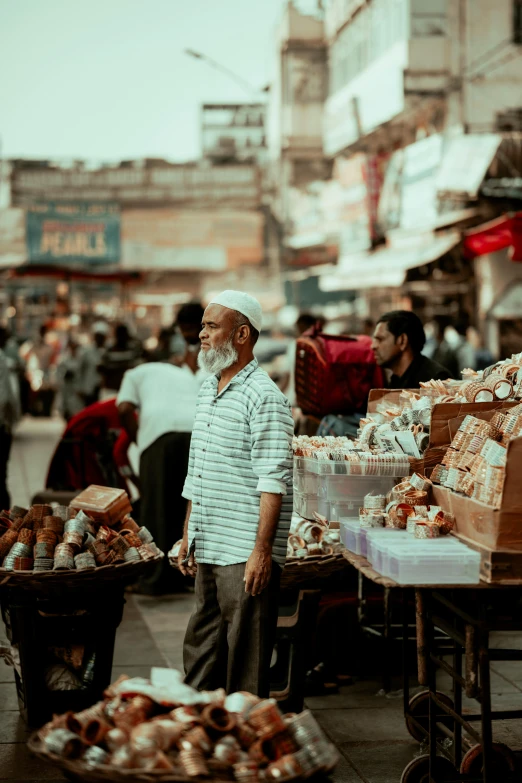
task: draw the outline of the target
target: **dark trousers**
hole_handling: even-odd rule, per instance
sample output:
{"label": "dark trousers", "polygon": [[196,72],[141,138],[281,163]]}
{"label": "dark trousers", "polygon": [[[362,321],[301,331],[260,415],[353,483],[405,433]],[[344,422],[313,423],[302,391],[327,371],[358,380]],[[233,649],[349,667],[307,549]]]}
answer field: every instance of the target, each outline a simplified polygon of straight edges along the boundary
{"label": "dark trousers", "polygon": [[199,690],[212,690],[223,687],[229,693],[237,691],[246,691],[268,698],[270,663],[276,634],[281,567],[273,563],[270,583],[260,595],[253,597],[245,592],[244,577],[245,563],[226,566],[198,564],[195,586],[196,608],[189,621],[184,642],[184,665],[187,684]]}
{"label": "dark trousers", "polygon": [[[187,502],[181,494],[188,469],[189,450],[191,437],[190,433],[167,433],[159,438],[142,453],[140,460],[141,499],[140,518],[141,524],[149,529],[158,547],[166,554],[176,541],[182,538]],[[151,594],[159,594],[178,590],[183,583],[181,574],[171,567],[166,558],[140,582],[140,589]]]}
{"label": "dark trousers", "polygon": [[9,510],[10,506],[10,498],[7,486],[7,478],[8,464],[12,442],[12,434],[4,428],[0,426],[0,510]]}

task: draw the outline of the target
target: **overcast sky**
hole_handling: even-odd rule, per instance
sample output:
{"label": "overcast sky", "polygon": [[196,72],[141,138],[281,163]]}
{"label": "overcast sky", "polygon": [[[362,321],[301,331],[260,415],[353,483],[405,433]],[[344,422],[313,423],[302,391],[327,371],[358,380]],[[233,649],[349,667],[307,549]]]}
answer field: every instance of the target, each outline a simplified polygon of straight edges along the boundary
{"label": "overcast sky", "polygon": [[[274,32],[285,0],[0,0],[0,130],[4,157],[83,158],[106,161],[145,156],[159,156],[177,160],[193,159],[199,155],[199,105],[204,102],[241,101],[250,97],[231,80],[183,54],[184,48],[198,49],[234,71],[260,89],[271,80],[275,64]],[[302,0],[302,7],[313,6],[313,0]]]}

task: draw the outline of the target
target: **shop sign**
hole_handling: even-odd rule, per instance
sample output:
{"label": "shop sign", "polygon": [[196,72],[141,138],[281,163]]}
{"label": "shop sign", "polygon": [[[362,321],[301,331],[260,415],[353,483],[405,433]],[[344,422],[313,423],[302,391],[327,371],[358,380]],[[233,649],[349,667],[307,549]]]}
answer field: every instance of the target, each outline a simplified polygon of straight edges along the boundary
{"label": "shop sign", "polygon": [[94,170],[75,169],[14,167],[11,178],[12,205],[21,206],[47,200],[84,202],[89,201],[114,201],[123,206],[140,204],[175,203],[224,205],[237,203],[244,207],[255,207],[260,205],[260,178],[258,166],[250,164],[229,165],[202,167],[186,165],[169,165],[150,168],[126,167],[101,168]]}
{"label": "shop sign", "polygon": [[127,209],[122,212],[122,268],[135,270],[218,271],[259,264],[263,259],[263,217],[260,212],[252,210],[187,210],[167,207],[160,208]]}
{"label": "shop sign", "polygon": [[66,263],[103,264],[117,263],[120,258],[120,214],[118,205],[109,203],[70,203],[49,202],[30,205],[26,212],[26,240],[29,263],[52,264]]}

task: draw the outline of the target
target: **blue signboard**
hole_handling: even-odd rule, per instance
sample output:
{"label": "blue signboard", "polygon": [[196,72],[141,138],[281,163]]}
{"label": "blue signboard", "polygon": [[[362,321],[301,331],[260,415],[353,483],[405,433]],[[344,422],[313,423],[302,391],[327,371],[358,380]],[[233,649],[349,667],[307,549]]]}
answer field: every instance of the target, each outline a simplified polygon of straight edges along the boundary
{"label": "blue signboard", "polygon": [[114,264],[120,261],[120,218],[119,205],[114,203],[86,203],[44,202],[28,206],[26,216],[26,239],[29,262],[44,264]]}

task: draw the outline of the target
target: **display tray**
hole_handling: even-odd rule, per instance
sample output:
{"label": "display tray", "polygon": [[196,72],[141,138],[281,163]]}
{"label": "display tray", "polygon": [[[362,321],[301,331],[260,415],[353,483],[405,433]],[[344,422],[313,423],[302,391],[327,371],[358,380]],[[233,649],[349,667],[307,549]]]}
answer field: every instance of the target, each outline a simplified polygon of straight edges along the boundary
{"label": "display tray", "polygon": [[[121,769],[109,766],[93,768],[75,760],[67,760],[46,750],[38,733],[34,733],[28,742],[28,749],[37,757],[58,767],[68,779],[84,783],[160,783],[216,783],[226,781],[236,781],[229,766],[217,761],[206,759],[210,774],[209,776],[188,776],[185,771],[178,767],[172,770],[157,770],[147,771],[140,769]],[[306,779],[310,781],[325,781],[325,773],[321,772]],[[305,780],[303,776],[296,777],[285,777],[284,781],[299,780]],[[331,772],[337,763],[337,757],[332,763]]]}
{"label": "display tray", "polygon": [[323,579],[328,577],[332,574],[346,567],[346,560],[342,552],[330,555],[316,555],[303,558],[287,558],[286,563],[281,576],[281,589],[288,589],[296,587],[303,583],[318,579]]}
{"label": "display tray", "polygon": [[9,571],[0,567],[0,589],[11,588],[21,589],[43,593],[61,592],[65,589],[84,590],[95,584],[98,588],[102,582],[109,583],[117,582],[124,585],[133,584],[145,572],[162,561],[165,554],[161,553],[150,559],[106,565],[79,570],[40,571]]}

